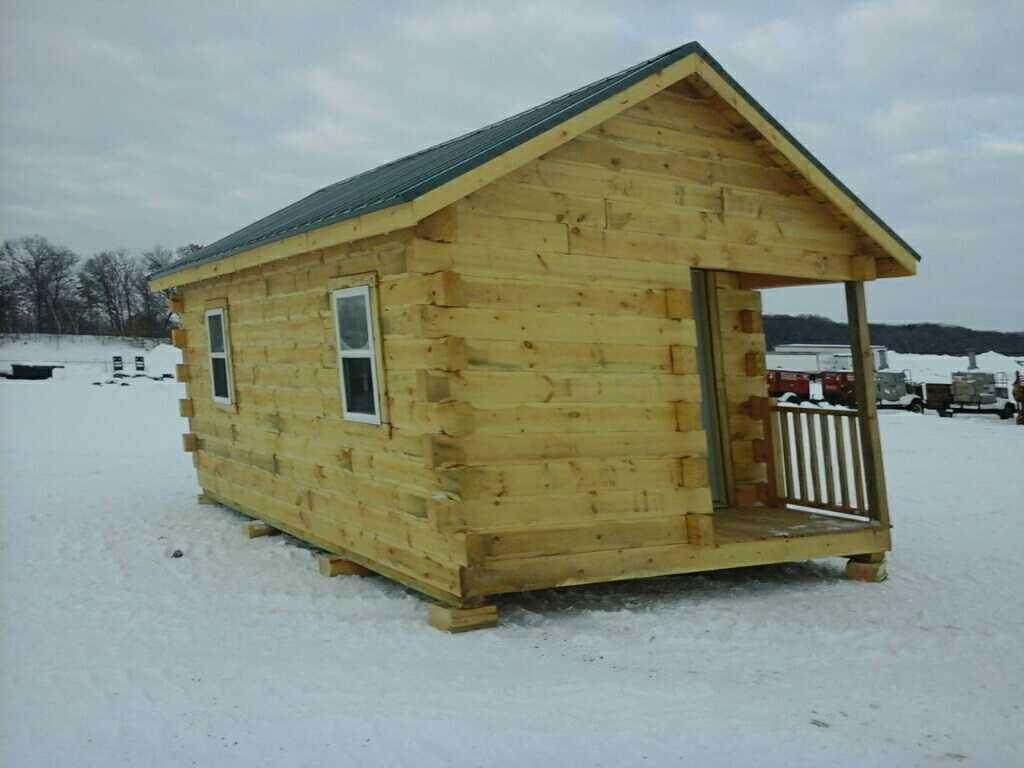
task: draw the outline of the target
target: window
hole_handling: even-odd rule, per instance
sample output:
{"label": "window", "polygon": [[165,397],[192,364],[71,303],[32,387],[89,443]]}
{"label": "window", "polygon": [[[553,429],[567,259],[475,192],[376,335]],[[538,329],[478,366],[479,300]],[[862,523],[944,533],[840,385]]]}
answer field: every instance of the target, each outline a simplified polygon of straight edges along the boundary
{"label": "window", "polygon": [[207,311],[205,316],[207,329],[211,376],[212,397],[215,402],[226,405],[233,404],[233,387],[231,373],[226,309],[219,308]]}
{"label": "window", "polygon": [[376,348],[370,286],[361,285],[337,290],[332,293],[337,342],[339,374],[340,378],[343,416],[347,420],[376,424],[381,424]]}

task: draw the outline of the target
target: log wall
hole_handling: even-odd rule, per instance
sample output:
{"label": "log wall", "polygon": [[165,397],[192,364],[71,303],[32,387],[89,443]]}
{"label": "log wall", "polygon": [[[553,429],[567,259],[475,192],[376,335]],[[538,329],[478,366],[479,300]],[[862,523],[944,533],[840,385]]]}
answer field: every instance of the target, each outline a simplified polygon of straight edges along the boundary
{"label": "log wall", "polygon": [[[450,350],[444,341],[426,341],[387,320],[428,299],[422,277],[407,273],[406,263],[412,235],[408,231],[299,256],[187,287],[181,295],[190,431],[198,440],[193,456],[202,488],[240,510],[257,516],[321,545],[370,560],[425,591],[447,595],[460,593],[459,570],[466,563],[464,537],[438,533],[435,509],[454,488],[426,464],[424,436],[439,431],[450,417],[445,406],[418,399],[417,384],[428,370],[446,368]],[[332,312],[329,297],[332,279],[365,273],[377,280],[385,359],[381,379],[388,423],[380,426],[343,421]],[[233,406],[216,405],[211,398],[204,314],[212,306],[227,307],[235,397]]]}
{"label": "log wall", "polygon": [[[734,501],[745,505],[764,497],[765,468],[757,451],[761,424],[750,416],[749,398],[765,394],[759,293],[741,288],[735,271],[821,280],[850,278],[857,239],[715,108],[693,93],[666,91],[433,215],[410,230],[302,255],[189,286],[183,291],[186,365],[179,375],[188,382],[192,445],[200,483],[217,497],[330,549],[353,553],[380,570],[450,602],[499,591],[675,572],[714,542],[702,419],[690,267],[715,271],[716,318],[722,349],[719,365]],[[378,281],[386,423],[380,427],[343,421],[329,295],[332,279],[371,272]],[[228,308],[236,403],[228,409],[211,402],[203,312],[220,301]]]}
{"label": "log wall", "polygon": [[[468,579],[471,594],[547,585],[545,573],[570,571],[579,563],[573,582],[629,577],[628,563],[651,551],[645,574],[680,555],[672,547],[701,547],[713,543],[713,525],[690,526],[687,522],[713,520],[701,418],[690,266],[715,270],[716,323],[720,345],[719,373],[734,503],[748,506],[766,498],[764,457],[757,454],[762,425],[750,415],[750,398],[766,396],[760,294],[743,288],[734,270],[808,277],[849,271],[857,239],[706,101],[667,91],[463,199],[420,225],[409,268],[425,274],[441,271],[448,275],[449,307],[417,307],[415,320],[426,337],[458,338],[465,349],[465,369],[447,376],[442,395],[464,414],[462,432],[433,437],[433,462],[456,480],[462,501],[449,509],[448,529],[467,532],[471,560]],[[566,562],[553,571],[545,565],[554,556]],[[497,572],[517,574],[509,583],[495,577]]]}

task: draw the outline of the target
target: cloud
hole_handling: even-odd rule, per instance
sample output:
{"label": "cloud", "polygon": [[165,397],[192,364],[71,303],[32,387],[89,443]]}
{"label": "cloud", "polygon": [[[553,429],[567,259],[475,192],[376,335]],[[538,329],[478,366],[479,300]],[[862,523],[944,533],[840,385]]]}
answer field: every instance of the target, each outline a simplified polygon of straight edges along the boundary
{"label": "cloud", "polygon": [[795,19],[781,17],[753,27],[736,36],[731,48],[739,55],[770,72],[779,73],[791,72],[794,64],[801,64],[806,60],[807,42],[807,32],[805,26]]}
{"label": "cloud", "polygon": [[286,130],[278,135],[278,140],[287,147],[293,150],[319,155],[351,153],[362,147],[372,147],[373,143],[370,137],[347,127],[338,117],[318,119],[314,124],[302,128]]}
{"label": "cloud", "polygon": [[948,148],[931,148],[914,152],[904,152],[896,155],[896,161],[901,164],[906,165],[916,165],[920,166],[929,165],[933,165],[945,162],[949,159],[952,153]]}
{"label": "cloud", "polygon": [[[934,307],[957,290],[965,273],[996,273],[1024,237],[1021,167],[1024,94],[1019,42],[1024,36],[1024,16],[1011,0],[983,4],[905,0],[839,3],[787,0],[766,4],[720,3],[704,9],[667,1],[622,6],[609,0],[488,4],[463,2],[346,4],[323,0],[250,3],[242,14],[233,5],[187,0],[168,5],[47,3],[39,0],[7,0],[0,9],[0,236],[41,233],[85,253],[102,248],[209,242],[333,182],[496,120],[696,38],[774,115],[926,257],[921,276],[891,289],[902,298],[873,308],[882,319],[934,319]],[[945,320],[1002,328],[1020,309],[1010,285],[998,284],[971,308]]]}
{"label": "cloud", "polygon": [[988,152],[997,155],[1024,156],[1024,141],[989,141],[982,144],[983,149]]}

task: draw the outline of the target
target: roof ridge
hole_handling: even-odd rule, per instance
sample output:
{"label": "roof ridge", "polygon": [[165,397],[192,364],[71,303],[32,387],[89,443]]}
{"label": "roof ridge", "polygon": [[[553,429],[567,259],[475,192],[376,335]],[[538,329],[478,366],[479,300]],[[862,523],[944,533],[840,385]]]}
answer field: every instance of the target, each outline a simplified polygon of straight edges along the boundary
{"label": "roof ridge", "polygon": [[625,69],[576,88],[568,92],[551,98],[539,104],[495,121],[484,126],[467,132],[359,173],[328,185],[316,191],[323,191],[355,179],[365,175],[442,148],[475,135],[491,130],[530,113],[539,111],[554,103],[602,84],[622,77],[655,61],[669,56],[689,46],[700,45],[695,42],[690,42]]}
{"label": "roof ridge", "polygon": [[[514,146],[533,135],[540,126],[561,122],[559,116],[578,112],[581,104],[599,101],[620,90],[658,62],[664,62],[664,66],[692,52],[707,53],[694,41],[675,48],[482,127],[361,172],[323,187],[227,236],[220,238],[194,254],[150,276],[158,277],[198,264],[211,261],[289,236],[411,200],[494,156],[496,149]],[[328,199],[369,179],[387,177],[391,171],[462,145],[470,145],[465,154],[439,166],[404,175],[388,190],[375,194],[370,190],[365,191],[361,200],[352,200],[343,206],[327,204]],[[498,133],[494,140],[481,146],[473,146],[473,139]],[[311,208],[307,217],[293,217],[293,212]],[[514,130],[503,136],[501,130],[514,125]],[[559,109],[546,113],[552,106],[564,104]],[[280,220],[277,226],[266,226],[274,220]]]}
{"label": "roof ridge", "polygon": [[324,187],[206,246],[192,255],[149,276],[154,279],[319,228],[412,201],[558,125],[691,54],[695,54],[802,155],[861,210],[915,259],[921,257],[860,199],[780,124],[696,41],[692,41],[485,126],[361,172]]}

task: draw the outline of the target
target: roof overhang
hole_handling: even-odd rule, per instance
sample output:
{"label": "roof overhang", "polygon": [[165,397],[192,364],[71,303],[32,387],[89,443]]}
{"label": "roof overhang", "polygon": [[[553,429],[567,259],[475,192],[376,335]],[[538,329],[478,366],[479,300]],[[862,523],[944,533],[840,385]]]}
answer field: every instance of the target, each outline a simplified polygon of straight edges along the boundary
{"label": "roof overhang", "polygon": [[410,200],[368,212],[244,250],[183,265],[176,265],[150,276],[150,286],[155,290],[164,290],[221,276],[289,257],[415,226],[419,221],[569,141],[691,75],[697,76],[734,109],[821,194],[845,215],[888,257],[877,271],[877,276],[898,276],[915,274],[920,256],[892,230],[743,89],[700,44],[691,43],[678,49],[678,58],[649,75],[546,130],[469,169]]}

